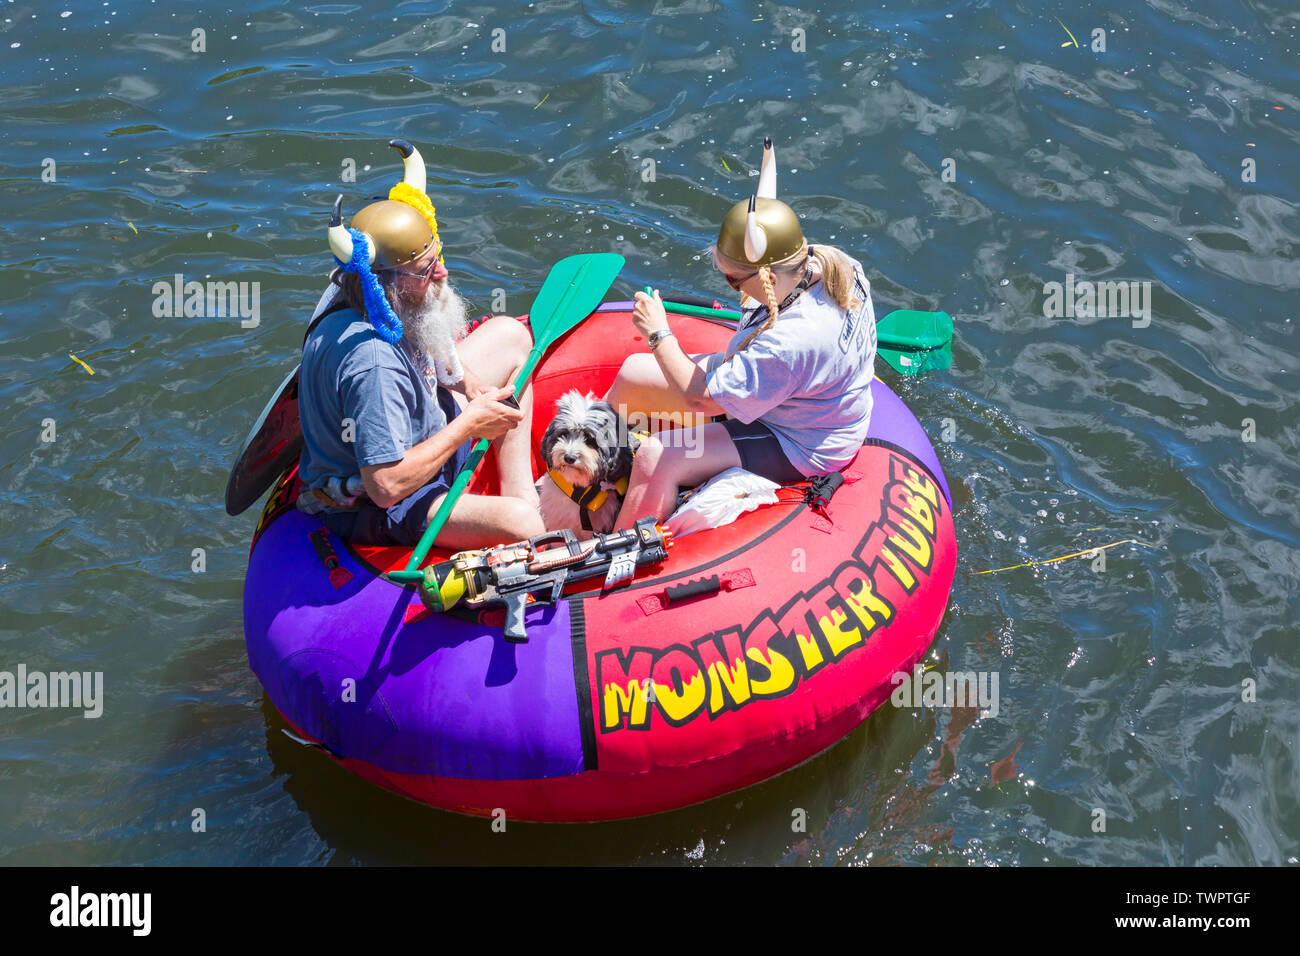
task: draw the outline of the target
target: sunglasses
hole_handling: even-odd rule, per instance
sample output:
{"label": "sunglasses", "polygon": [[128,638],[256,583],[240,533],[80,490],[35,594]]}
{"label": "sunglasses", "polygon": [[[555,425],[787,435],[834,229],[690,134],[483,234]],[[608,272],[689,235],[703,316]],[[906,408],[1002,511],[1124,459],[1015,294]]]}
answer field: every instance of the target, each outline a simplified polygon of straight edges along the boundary
{"label": "sunglasses", "polygon": [[427,267],[420,273],[409,272],[396,269],[387,270],[391,275],[398,276],[403,276],[416,279],[423,281],[427,281],[438,264],[442,250],[439,245],[438,253]]}
{"label": "sunglasses", "polygon": [[757,270],[746,275],[737,277],[723,273],[723,277],[734,291],[740,291],[740,284],[759,274]]}

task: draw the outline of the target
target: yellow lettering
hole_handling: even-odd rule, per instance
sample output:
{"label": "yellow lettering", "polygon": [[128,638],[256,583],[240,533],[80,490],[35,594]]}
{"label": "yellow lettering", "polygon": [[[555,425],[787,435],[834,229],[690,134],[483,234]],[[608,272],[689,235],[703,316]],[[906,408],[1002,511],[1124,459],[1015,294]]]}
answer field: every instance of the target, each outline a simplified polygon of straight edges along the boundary
{"label": "yellow lettering", "polygon": [[677,724],[684,722],[700,710],[704,703],[707,689],[705,678],[701,672],[697,671],[688,678],[682,675],[683,690],[680,695],[676,692],[672,682],[664,683],[654,682],[655,698],[666,718]]}
{"label": "yellow lettering", "polygon": [[912,494],[904,486],[895,484],[892,488],[890,495],[892,502],[906,514],[918,522],[929,537],[933,539],[935,535],[935,520],[933,511],[922,496]]}
{"label": "yellow lettering", "polygon": [[880,556],[884,561],[889,571],[909,594],[916,585],[916,580],[902,560],[886,545],[882,545],[880,549]]}
{"label": "yellow lettering", "polygon": [[724,686],[734,702],[739,706],[747,702],[750,697],[750,686],[747,669],[743,657],[734,659],[730,662],[715,662],[708,667],[714,683],[710,696],[710,712],[715,714],[722,710],[725,704],[722,694]]}
{"label": "yellow lettering", "polygon": [[796,630],[793,635],[803,660],[807,672],[811,673],[824,662],[823,655],[816,639],[813,635],[800,633]]}
{"label": "yellow lettering", "polygon": [[938,487],[927,476],[908,466],[900,459],[893,457],[891,472],[893,478],[901,481],[912,491],[923,496],[935,508],[939,507]]}
{"label": "yellow lettering", "polygon": [[838,659],[848,650],[864,641],[863,633],[855,626],[843,627],[848,620],[846,612],[832,607],[829,617],[825,616],[819,617],[818,622],[822,632],[826,639],[833,658]]}
{"label": "yellow lettering", "polygon": [[750,685],[755,697],[779,696],[793,686],[796,676],[795,671],[789,660],[784,655],[772,648],[767,648],[767,659],[764,658],[763,650],[757,647],[748,647],[746,651],[746,656],[769,671],[768,678],[759,682],[750,678]]}
{"label": "yellow lettering", "polygon": [[890,534],[888,540],[896,545],[923,570],[927,570],[930,565],[932,554],[929,541],[911,521],[905,518],[894,520],[892,515],[890,523],[902,534]]}
{"label": "yellow lettering", "polygon": [[850,566],[839,573],[834,581],[834,588],[850,611],[858,620],[868,634],[880,624],[886,623],[893,617],[893,608],[876,594],[871,578],[859,568]]}
{"label": "yellow lettering", "polygon": [[606,730],[620,727],[623,713],[629,713],[631,726],[644,725],[647,719],[648,696],[637,683],[631,682],[624,686],[612,682],[605,685],[603,691],[603,723]]}
{"label": "yellow lettering", "polygon": [[888,546],[886,532],[878,525],[873,525],[869,533],[858,549],[858,555],[865,566],[870,569],[879,561],[883,562],[891,574],[909,595],[916,587],[916,580],[904,562]]}
{"label": "yellow lettering", "polygon": [[729,704],[736,707],[743,706],[751,697],[748,673],[744,656],[743,645],[738,628],[730,628],[716,634],[709,635],[694,642],[695,651],[704,668],[709,688],[709,713],[715,715],[727,709]]}

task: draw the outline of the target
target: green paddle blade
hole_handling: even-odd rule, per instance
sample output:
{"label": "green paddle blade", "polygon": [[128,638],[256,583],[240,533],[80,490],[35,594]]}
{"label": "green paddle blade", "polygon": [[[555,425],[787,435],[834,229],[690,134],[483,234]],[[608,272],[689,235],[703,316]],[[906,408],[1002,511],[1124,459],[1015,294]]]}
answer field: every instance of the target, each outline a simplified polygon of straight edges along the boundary
{"label": "green paddle blade", "polygon": [[877,355],[885,360],[887,364],[897,372],[905,376],[917,376],[933,371],[942,371],[948,369],[952,363],[951,342],[939,348],[924,350],[901,350],[878,344]]}
{"label": "green paddle blade", "polygon": [[898,349],[926,350],[939,349],[951,343],[954,326],[951,317],[945,312],[924,312],[909,310],[895,310],[876,322],[878,343]]}
{"label": "green paddle blade", "polygon": [[[546,278],[529,314],[534,346],[514,382],[516,399],[522,393],[536,365],[547,349],[597,308],[624,264],[624,257],[611,253],[570,256],[555,264]],[[480,439],[425,530],[404,572],[396,572],[389,578],[406,581],[415,580],[411,574],[418,569],[487,450],[489,441]]]}
{"label": "green paddle blade", "polygon": [[569,256],[555,264],[546,278],[529,314],[535,346],[516,380],[516,398],[521,393],[536,364],[547,349],[599,306],[626,261],[622,256],[610,253]]}
{"label": "green paddle blade", "polygon": [[952,364],[951,344],[953,333],[953,321],[946,312],[923,312],[911,310],[895,310],[877,322],[878,355],[895,371],[905,376],[917,376],[928,372],[947,370]]}

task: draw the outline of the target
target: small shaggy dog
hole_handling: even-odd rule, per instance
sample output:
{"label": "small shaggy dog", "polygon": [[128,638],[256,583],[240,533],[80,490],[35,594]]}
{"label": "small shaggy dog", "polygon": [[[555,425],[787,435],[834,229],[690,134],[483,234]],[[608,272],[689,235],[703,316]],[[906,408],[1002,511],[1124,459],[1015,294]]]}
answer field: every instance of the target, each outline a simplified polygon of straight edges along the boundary
{"label": "small shaggy dog", "polygon": [[637,439],[629,434],[612,405],[572,389],[557,400],[555,416],[544,434],[540,448],[541,457],[549,470],[538,482],[542,518],[548,530],[571,528],[583,539],[591,532],[607,533],[612,530],[626,490]]}

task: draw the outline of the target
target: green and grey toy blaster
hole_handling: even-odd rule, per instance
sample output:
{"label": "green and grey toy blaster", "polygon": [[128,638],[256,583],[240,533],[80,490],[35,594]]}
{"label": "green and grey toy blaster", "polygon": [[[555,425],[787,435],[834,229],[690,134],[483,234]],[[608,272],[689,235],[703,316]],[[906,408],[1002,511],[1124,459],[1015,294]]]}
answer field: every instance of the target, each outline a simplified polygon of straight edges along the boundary
{"label": "green and grey toy blaster", "polygon": [[530,597],[541,606],[555,605],[567,583],[604,575],[603,591],[611,590],[633,579],[638,566],[663,562],[672,543],[671,533],[649,517],[638,520],[633,528],[598,535],[580,543],[569,528],[548,532],[525,541],[484,549],[462,551],[421,571],[393,571],[387,576],[394,581],[418,583],[422,602],[433,611],[446,611],[461,606],[476,608],[495,605],[505,607],[504,637],[511,643],[527,642],[524,613]]}

